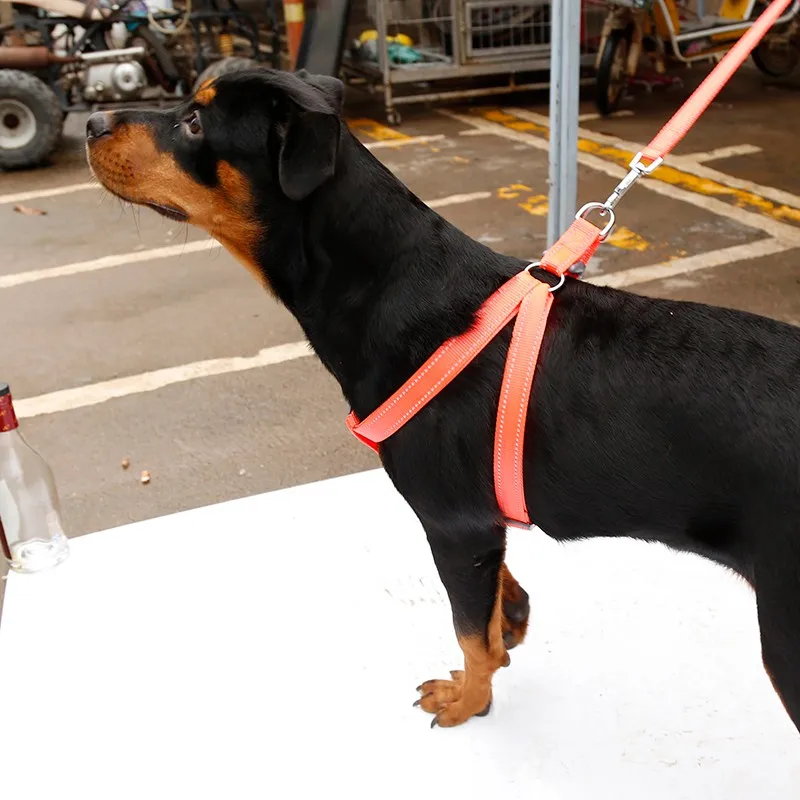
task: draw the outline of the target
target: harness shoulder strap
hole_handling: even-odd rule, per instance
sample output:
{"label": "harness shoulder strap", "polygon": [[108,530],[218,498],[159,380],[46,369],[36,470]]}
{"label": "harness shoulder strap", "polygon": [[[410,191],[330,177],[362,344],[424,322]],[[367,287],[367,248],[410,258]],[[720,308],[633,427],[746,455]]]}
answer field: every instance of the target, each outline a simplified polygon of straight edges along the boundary
{"label": "harness shoulder strap", "polygon": [[525,431],[532,384],[549,313],[554,298],[547,284],[540,282],[538,286],[522,300],[506,362],[498,408],[494,450],[494,482],[498,504],[508,524],[528,527],[530,523],[524,492],[523,452]]}

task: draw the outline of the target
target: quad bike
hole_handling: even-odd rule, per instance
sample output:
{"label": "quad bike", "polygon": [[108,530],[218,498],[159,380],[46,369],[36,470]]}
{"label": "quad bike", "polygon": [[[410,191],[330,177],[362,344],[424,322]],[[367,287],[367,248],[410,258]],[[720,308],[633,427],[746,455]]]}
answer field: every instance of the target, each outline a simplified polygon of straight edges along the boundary
{"label": "quad bike", "polygon": [[91,0],[85,5],[77,0],[20,0],[15,4],[12,21],[0,27],[0,169],[26,168],[42,164],[56,147],[66,115],[73,111],[88,111],[120,105],[159,104],[183,97],[208,78],[266,61],[278,67],[280,50],[272,3],[268,7],[268,27],[273,36],[270,47],[261,46],[258,24],[252,15],[239,11],[234,0],[229,0],[231,8],[220,9],[214,0],[210,8],[192,9],[190,0],[185,10],[149,7],[141,0]]}
{"label": "quad bike", "polygon": [[[651,88],[654,84],[673,85],[682,83],[678,77],[666,73],[669,64],[689,65],[696,62],[718,61],[753,24],[769,3],[764,0],[722,0],[718,15],[698,17],[677,0],[612,0],[604,25],[596,63],[596,104],[602,114],[607,115],[616,110],[629,87],[638,84]],[[800,60],[798,14],[800,3],[795,0],[752,52],[753,63],[766,75],[778,78],[790,75]],[[655,69],[646,74],[639,71],[641,57],[644,51]]]}

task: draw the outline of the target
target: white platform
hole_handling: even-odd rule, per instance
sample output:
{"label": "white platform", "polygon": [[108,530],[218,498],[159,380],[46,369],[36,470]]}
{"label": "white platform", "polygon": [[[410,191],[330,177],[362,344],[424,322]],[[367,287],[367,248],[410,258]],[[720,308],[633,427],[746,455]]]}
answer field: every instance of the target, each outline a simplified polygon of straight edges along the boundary
{"label": "white platform", "polygon": [[779,800],[800,796],[800,740],[761,669],[753,596],[742,582],[702,560],[637,543],[602,541],[560,546],[538,533],[513,532],[508,562],[531,596],[533,611],[529,642],[512,653],[512,666],[498,673],[491,716],[452,730],[429,730],[429,716],[412,707],[417,683],[460,665],[448,607],[420,527],[382,472],[370,472],[140,523],[75,540],[71,559],[56,571],[38,576],[10,576],[0,640],[0,796],[9,800],[228,800],[316,798],[435,800],[486,798],[553,800]]}

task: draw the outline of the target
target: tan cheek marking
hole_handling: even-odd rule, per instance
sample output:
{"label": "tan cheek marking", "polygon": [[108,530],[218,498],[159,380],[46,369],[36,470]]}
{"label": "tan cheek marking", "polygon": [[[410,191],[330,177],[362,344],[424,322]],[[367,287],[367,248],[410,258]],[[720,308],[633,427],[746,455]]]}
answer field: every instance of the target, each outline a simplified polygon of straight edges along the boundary
{"label": "tan cheek marking", "polygon": [[108,140],[92,150],[92,164],[99,179],[111,190],[136,203],[153,203],[176,207],[189,215],[189,222],[206,230],[233,254],[264,287],[271,289],[256,261],[256,249],[265,229],[255,218],[250,183],[246,177],[227,162],[220,162],[218,166],[219,187],[211,188],[198,183],[177,164],[172,154],[159,151],[146,124],[121,125]]}

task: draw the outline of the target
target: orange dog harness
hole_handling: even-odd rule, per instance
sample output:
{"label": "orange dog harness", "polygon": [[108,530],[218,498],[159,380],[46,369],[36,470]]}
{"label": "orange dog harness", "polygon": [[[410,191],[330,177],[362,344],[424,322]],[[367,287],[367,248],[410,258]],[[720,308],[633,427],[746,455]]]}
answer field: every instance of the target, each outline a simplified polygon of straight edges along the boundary
{"label": "orange dog harness", "polygon": [[380,407],[361,422],[352,411],[347,419],[347,426],[359,440],[379,453],[379,444],[398,430],[463,371],[497,334],[516,317],[505,367],[497,415],[494,451],[494,480],[498,505],[509,524],[530,527],[530,521],[524,495],[523,470],[523,445],[529,399],[536,365],[555,289],[563,285],[565,272],[576,262],[589,257],[601,241],[602,231],[581,218],[581,227],[588,245],[581,245],[580,234],[562,238],[556,247],[548,251],[540,265],[562,278],[554,288],[530,274],[531,265],[504,284],[477,310],[475,323],[468,331],[445,342],[411,378]]}
{"label": "orange dog harness", "polygon": [[[629,172],[604,203],[590,203],[582,207],[569,228],[554,245],[545,252],[540,263],[531,265],[506,283],[487,300],[477,312],[474,326],[464,333],[445,342],[411,378],[387,401],[361,422],[352,411],[347,419],[348,428],[361,441],[379,453],[379,444],[398,430],[457,376],[511,320],[516,319],[505,367],[497,415],[494,449],[494,481],[498,505],[508,524],[527,528],[531,524],[524,496],[523,446],[530,394],[537,361],[555,291],[562,286],[568,273],[578,277],[601,242],[608,237],[615,223],[614,206],[639,178],[654,171],[688,131],[760,40],[788,6],[791,0],[774,0],[753,25],[728,53],[646,148],[631,161]],[[553,288],[531,275],[530,268],[538,266],[560,277],[560,282]],[[602,230],[584,218],[593,209],[610,219]]]}

